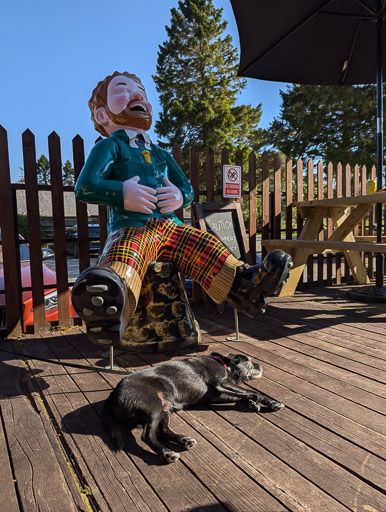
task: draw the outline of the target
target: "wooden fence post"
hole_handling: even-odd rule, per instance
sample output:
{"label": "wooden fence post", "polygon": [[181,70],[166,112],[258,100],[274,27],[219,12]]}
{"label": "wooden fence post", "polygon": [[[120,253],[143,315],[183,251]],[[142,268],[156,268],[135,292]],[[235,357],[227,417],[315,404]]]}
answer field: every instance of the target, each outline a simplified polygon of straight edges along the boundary
{"label": "wooden fence post", "polygon": [[252,261],[253,265],[256,263],[257,241],[256,235],[257,235],[257,203],[256,199],[257,191],[256,184],[256,156],[254,152],[251,152],[248,157],[248,174],[249,196],[249,248]]}
{"label": "wooden fence post", "polygon": [[3,257],[6,312],[7,336],[19,336],[22,332],[22,303],[20,275],[18,252],[18,243],[15,239],[15,223],[10,174],[7,133],[6,131],[0,124],[0,177],[1,181],[0,194],[0,218],[1,236]]}
{"label": "wooden fence post", "polygon": [[[327,166],[327,198],[333,198],[333,166],[331,162]],[[327,256],[327,284],[330,285],[332,284],[333,266],[333,260],[332,255],[330,252]],[[331,218],[327,218],[327,237],[331,236],[333,229],[333,223]]]}
{"label": "wooden fence post", "polygon": [[[90,266],[89,242],[88,223],[88,209],[87,204],[76,199],[75,200],[76,208],[78,244],[79,252],[78,250],[79,260],[79,272],[81,272]],[[72,139],[73,156],[74,166],[75,182],[76,182],[83,167],[85,162],[84,147],[83,139],[78,134]]]}
{"label": "wooden fence post", "polygon": [[279,155],[275,155],[274,160],[274,196],[273,214],[274,216],[272,224],[273,230],[273,238],[281,239],[281,163]]}
{"label": "wooden fence post", "polygon": [[70,327],[69,297],[67,264],[66,251],[65,224],[64,205],[62,175],[62,170],[60,140],[59,136],[53,131],[48,138],[49,156],[51,176],[51,191],[53,219],[54,235],[55,257],[57,281],[58,307],[59,324],[63,327]]}
{"label": "wooden fence post", "polygon": [[39,333],[47,328],[44,295],[42,259],[41,240],[38,190],[36,161],[35,138],[33,134],[30,130],[26,130],[22,135],[24,165],[25,183],[26,203],[28,218],[28,232],[31,275],[32,296],[33,302],[33,313],[34,329],[35,333]]}
{"label": "wooden fence post", "polygon": [[285,213],[286,221],[286,239],[292,239],[293,231],[292,227],[293,217],[293,205],[292,207],[293,199],[293,180],[292,163],[292,159],[288,159],[286,163],[286,203],[285,201],[286,207]]}
{"label": "wooden fence post", "polygon": [[[307,200],[314,200],[314,164],[312,160],[307,161]],[[313,254],[310,254],[307,259],[307,286],[310,287],[313,285],[314,279],[314,258]]]}
{"label": "wooden fence post", "polygon": [[[266,151],[262,155],[262,240],[269,239],[270,237],[269,229],[270,213],[270,191],[269,168],[269,164],[268,155]],[[264,246],[262,252],[262,258],[264,258],[267,252]]]}
{"label": "wooden fence post", "polygon": [[206,152],[205,164],[206,176],[206,200],[212,203],[215,199],[215,175],[214,177],[215,169],[214,152],[212,148],[208,148]]}

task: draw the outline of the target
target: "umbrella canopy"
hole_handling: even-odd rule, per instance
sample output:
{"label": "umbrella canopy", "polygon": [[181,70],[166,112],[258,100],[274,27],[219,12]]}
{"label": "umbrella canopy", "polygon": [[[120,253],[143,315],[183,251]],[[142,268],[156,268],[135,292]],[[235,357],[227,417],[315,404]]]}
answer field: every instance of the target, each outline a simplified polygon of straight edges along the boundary
{"label": "umbrella canopy", "polygon": [[[268,80],[307,84],[331,85],[348,84],[367,84],[376,83],[377,39],[377,20],[383,20],[385,13],[385,2],[377,0],[231,0],[239,32],[241,51],[239,75]],[[383,33],[381,41],[386,41]],[[382,59],[383,64],[386,59],[386,54]]]}

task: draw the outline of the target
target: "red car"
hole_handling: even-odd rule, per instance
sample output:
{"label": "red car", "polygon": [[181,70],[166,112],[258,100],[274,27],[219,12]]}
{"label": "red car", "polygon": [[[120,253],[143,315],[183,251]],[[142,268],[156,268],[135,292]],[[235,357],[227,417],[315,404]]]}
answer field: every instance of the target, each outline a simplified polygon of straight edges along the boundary
{"label": "red car", "polygon": [[[48,266],[43,261],[42,265],[43,269],[43,279],[44,285],[52,285],[52,288],[44,290],[44,297],[46,313],[46,318],[47,322],[58,320],[57,296],[56,281],[56,273]],[[20,258],[22,287],[31,287],[31,273],[29,249],[28,244],[20,244]],[[32,291],[22,291],[23,311],[23,329],[25,333],[28,325],[33,325]],[[0,327],[4,327],[6,323],[5,305],[3,256],[2,247],[0,243]],[[70,310],[70,316],[73,317],[77,316],[72,305],[69,292]],[[1,230],[0,232],[0,242],[1,240]],[[19,235],[20,239],[24,238]]]}

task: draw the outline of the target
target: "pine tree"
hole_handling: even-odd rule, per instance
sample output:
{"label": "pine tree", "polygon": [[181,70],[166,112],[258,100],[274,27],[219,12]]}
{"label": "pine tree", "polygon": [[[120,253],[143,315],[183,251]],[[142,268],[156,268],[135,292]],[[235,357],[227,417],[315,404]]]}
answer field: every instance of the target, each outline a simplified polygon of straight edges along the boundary
{"label": "pine tree", "polygon": [[180,0],[177,8],[171,9],[171,26],[166,28],[168,39],[159,48],[156,73],[153,77],[162,109],[159,119],[154,126],[157,134],[167,139],[169,148],[177,143],[184,147],[189,147],[195,143],[202,152],[208,147],[216,149],[226,146],[235,149],[248,146],[257,150],[261,144],[261,130],[257,129],[261,114],[261,104],[254,108],[249,105],[235,106],[238,95],[246,85],[246,80],[237,76],[238,57],[230,35],[222,36],[227,24],[222,18],[222,9],[216,9],[213,4],[213,0]]}
{"label": "pine tree", "polygon": [[63,185],[67,185],[70,186],[75,184],[74,171],[74,170],[70,161],[68,159],[63,166],[62,171]]}
{"label": "pine tree", "polygon": [[39,184],[48,185],[50,184],[50,165],[49,161],[46,156],[42,154],[37,161],[37,180]]}
{"label": "pine tree", "polygon": [[325,162],[366,165],[368,168],[375,164],[376,152],[376,95],[374,86],[331,86],[293,85],[288,87],[286,92],[281,91],[282,102],[280,116],[273,121],[267,131],[267,139],[274,148],[295,159],[300,158],[320,158]]}

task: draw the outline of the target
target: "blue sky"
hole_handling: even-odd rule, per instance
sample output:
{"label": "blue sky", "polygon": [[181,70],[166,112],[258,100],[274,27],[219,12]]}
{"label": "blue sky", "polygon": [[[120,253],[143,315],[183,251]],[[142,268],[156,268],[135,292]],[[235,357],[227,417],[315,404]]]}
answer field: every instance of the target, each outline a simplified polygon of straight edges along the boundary
{"label": "blue sky", "polygon": [[[157,119],[159,110],[158,96],[151,77],[155,72],[158,48],[167,38],[165,26],[170,24],[170,8],[178,6],[178,0],[117,0],[110,2],[103,0],[66,0],[61,2],[52,0],[2,0],[0,24],[0,46],[1,50],[0,67],[0,124],[8,131],[8,137],[12,180],[16,181],[21,175],[19,168],[23,166],[21,133],[28,128],[35,134],[37,156],[43,153],[48,155],[47,136],[53,131],[57,131],[62,143],[62,161],[72,160],[71,147],[73,137],[78,133],[84,139],[86,156],[98,135],[91,122],[87,102],[96,83],[115,70],[127,70],[140,76],[145,86],[154,111],[153,123]],[[279,112],[280,105],[279,89],[286,90],[286,84],[249,79],[247,87],[237,102],[255,106],[261,102],[263,111],[261,126],[265,128]],[[228,22],[227,32],[231,34],[234,46],[239,47],[238,35],[230,0],[214,0],[215,7],[223,7],[223,16]],[[150,134],[156,142],[156,137],[151,129]]]}

